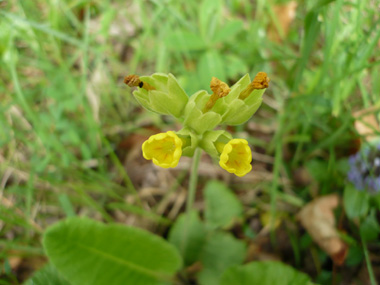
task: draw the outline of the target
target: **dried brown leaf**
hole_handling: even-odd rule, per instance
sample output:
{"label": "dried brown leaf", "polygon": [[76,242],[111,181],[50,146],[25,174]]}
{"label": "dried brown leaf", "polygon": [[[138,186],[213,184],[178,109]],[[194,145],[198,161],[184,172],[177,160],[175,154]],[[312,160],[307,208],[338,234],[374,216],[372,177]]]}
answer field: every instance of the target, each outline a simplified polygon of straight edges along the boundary
{"label": "dried brown leaf", "polygon": [[333,211],[339,205],[339,199],[338,195],[333,194],[316,199],[305,206],[298,215],[298,217],[302,224],[306,229],[312,238],[333,260],[338,265],[342,265],[347,255],[348,247],[340,238],[336,227],[335,217]]}
{"label": "dried brown leaf", "polygon": [[374,107],[362,110],[353,114],[356,119],[355,122],[355,127],[357,131],[360,135],[365,137],[367,141],[370,141],[375,139],[379,137],[380,129],[380,125],[376,117],[375,112],[377,108],[375,107]]}
{"label": "dried brown leaf", "polygon": [[273,8],[273,12],[278,22],[279,26],[280,27],[276,27],[275,23],[271,24],[268,29],[268,35],[270,39],[276,42],[280,42],[286,37],[289,32],[290,26],[294,20],[296,15],[297,3],[296,1],[291,1],[285,4],[275,5]]}

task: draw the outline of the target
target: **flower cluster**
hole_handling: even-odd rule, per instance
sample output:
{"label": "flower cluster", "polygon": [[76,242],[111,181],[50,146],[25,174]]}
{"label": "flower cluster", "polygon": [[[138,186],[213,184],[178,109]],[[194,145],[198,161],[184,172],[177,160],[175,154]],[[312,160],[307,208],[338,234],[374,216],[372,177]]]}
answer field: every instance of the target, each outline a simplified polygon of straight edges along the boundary
{"label": "flower cluster", "polygon": [[164,168],[176,167],[182,155],[192,156],[196,148],[200,147],[212,156],[219,159],[219,165],[224,169],[240,177],[251,171],[252,154],[247,141],[243,139],[233,139],[229,132],[213,129],[220,124],[237,125],[246,122],[257,110],[261,104],[263,94],[270,81],[265,72],[259,72],[251,83],[248,73],[230,88],[227,84],[213,77],[210,84],[211,94],[204,90],[199,91],[189,97],[172,74],[157,73],[149,76],[130,75],[124,78],[124,83],[131,87],[138,87],[133,93],[137,101],[146,109],[159,114],[170,115],[182,121],[184,128],[177,132],[170,131],[154,135],[144,142],[142,146],[143,156],[148,160],[152,160],[154,164]]}
{"label": "flower cluster", "polygon": [[358,191],[367,191],[370,193],[380,193],[380,144],[376,145],[378,146],[373,146],[366,148],[357,154],[353,155],[349,158],[350,169],[347,176],[349,181],[354,184]]}

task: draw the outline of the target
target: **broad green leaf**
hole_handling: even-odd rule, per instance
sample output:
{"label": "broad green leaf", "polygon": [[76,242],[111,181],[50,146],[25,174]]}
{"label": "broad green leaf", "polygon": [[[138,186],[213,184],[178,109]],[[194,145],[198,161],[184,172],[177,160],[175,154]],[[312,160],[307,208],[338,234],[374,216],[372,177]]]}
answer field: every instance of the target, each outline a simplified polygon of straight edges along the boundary
{"label": "broad green leaf", "polygon": [[[231,234],[223,232],[215,232],[213,235],[209,236],[201,255],[201,260],[203,267],[202,271],[198,274],[199,281],[201,285],[219,285],[220,277],[226,269],[232,266],[241,264],[244,260],[246,252],[246,246],[244,242],[234,238]],[[234,285],[239,283],[230,283]]]}
{"label": "broad green leaf", "polygon": [[240,202],[231,190],[224,185],[226,184],[216,181],[210,181],[206,186],[204,192],[205,204],[206,202],[205,216],[207,224],[213,228],[224,227],[228,226],[237,218],[242,214],[243,210],[242,206]]}
{"label": "broad green leaf", "polygon": [[107,225],[85,218],[68,218],[50,227],[44,234],[43,244],[49,258],[56,268],[73,284],[105,284],[110,285],[115,284],[169,284],[172,277],[181,266],[181,259],[176,249],[161,238],[141,229],[114,224]]}
{"label": "broad green leaf", "polygon": [[227,270],[223,275],[221,279],[221,285],[229,285],[233,284],[246,285],[298,285],[312,284],[309,277],[305,274],[297,271],[290,266],[274,261],[268,261],[264,262],[254,262],[241,266],[235,266]]}
{"label": "broad green leaf", "polygon": [[353,185],[349,184],[345,187],[344,193],[344,197],[343,198],[345,210],[347,215],[350,219],[358,217],[361,217],[366,215],[369,209],[369,194],[363,191],[360,191],[356,189]]}
{"label": "broad green leaf", "polygon": [[61,285],[70,285],[70,283],[65,279],[63,277],[57,270],[53,265],[49,264],[36,272],[33,276],[24,283],[26,285],[44,285],[48,284]]}
{"label": "broad green leaf", "polygon": [[207,51],[200,57],[198,67],[197,69],[199,77],[199,81],[202,85],[202,89],[208,89],[211,80],[213,76],[214,76],[223,81],[226,81],[226,73],[225,71],[226,67],[222,57],[217,51]]}
{"label": "broad green leaf", "polygon": [[200,220],[197,211],[191,211],[190,215],[184,214],[180,215],[172,227],[169,234],[169,242],[176,246],[183,258],[185,265],[190,265],[199,259],[200,253],[205,242],[206,235],[206,231],[204,225]]}
{"label": "broad green leaf", "polygon": [[201,50],[206,48],[206,45],[202,38],[199,35],[192,32],[179,30],[181,31],[175,31],[169,34],[164,40],[167,47],[172,50],[179,51],[194,51]]}

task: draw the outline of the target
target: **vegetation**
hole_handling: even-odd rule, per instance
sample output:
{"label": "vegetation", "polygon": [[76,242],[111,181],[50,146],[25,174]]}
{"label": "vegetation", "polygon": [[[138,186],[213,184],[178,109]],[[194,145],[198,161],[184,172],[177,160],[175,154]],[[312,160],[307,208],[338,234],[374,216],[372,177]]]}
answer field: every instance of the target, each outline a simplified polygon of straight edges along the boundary
{"label": "vegetation", "polygon": [[[304,284],[375,284],[380,278],[379,256],[380,240],[380,188],[358,189],[359,177],[378,179],[380,154],[375,148],[380,134],[380,23],[378,2],[370,0],[269,1],[259,0],[99,1],[95,0],[39,1],[0,1],[0,262],[0,284],[51,284],[72,284],[130,284],[166,284],[258,284]],[[140,106],[123,80],[127,74],[150,75],[157,72],[172,73],[189,96],[200,90],[210,92],[209,85],[213,75],[231,86],[247,73],[253,78],[260,71],[265,71],[271,80],[259,110],[248,122],[235,126],[221,126],[236,138],[246,138],[252,150],[252,171],[240,178],[218,167],[218,161],[196,152],[200,162],[198,171],[190,172],[191,158],[182,157],[175,169],[162,169],[143,159],[141,145],[152,135],[182,128],[173,117],[151,113]],[[93,280],[96,272],[104,277]],[[76,264],[84,267],[78,272]],[[354,181],[347,175],[356,175]]]}

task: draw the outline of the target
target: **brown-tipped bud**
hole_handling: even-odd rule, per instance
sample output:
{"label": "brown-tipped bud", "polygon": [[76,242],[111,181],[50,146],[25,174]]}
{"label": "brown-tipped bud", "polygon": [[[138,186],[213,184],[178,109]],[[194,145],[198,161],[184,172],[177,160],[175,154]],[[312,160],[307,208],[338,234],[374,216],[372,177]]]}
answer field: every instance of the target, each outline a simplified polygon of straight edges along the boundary
{"label": "brown-tipped bud", "polygon": [[254,89],[263,89],[268,88],[270,80],[270,79],[265,72],[259,72],[255,77],[252,82],[251,84],[253,85]]}
{"label": "brown-tipped bud", "polygon": [[217,78],[213,76],[210,84],[210,88],[213,92],[213,93],[210,97],[203,110],[203,112],[206,112],[210,110],[215,104],[217,100],[218,99],[224,97],[228,95],[230,91],[230,89],[228,85]]}
{"label": "brown-tipped bud", "polygon": [[124,83],[130,87],[138,87],[143,88],[147,90],[155,90],[155,88],[147,83],[142,82],[139,77],[138,75],[129,75],[124,78]]}
{"label": "brown-tipped bud", "polygon": [[210,84],[210,88],[213,92],[215,94],[220,98],[224,97],[229,94],[230,90],[229,86],[228,85],[217,78],[213,76]]}
{"label": "brown-tipped bud", "polygon": [[130,87],[138,87],[136,86],[143,87],[139,85],[143,84],[139,77],[140,76],[134,75],[129,75],[124,78],[124,83]]}
{"label": "brown-tipped bud", "polygon": [[251,83],[240,93],[239,98],[239,99],[243,100],[247,98],[255,89],[263,89],[268,88],[270,80],[266,73],[264,72],[259,72],[255,77]]}

